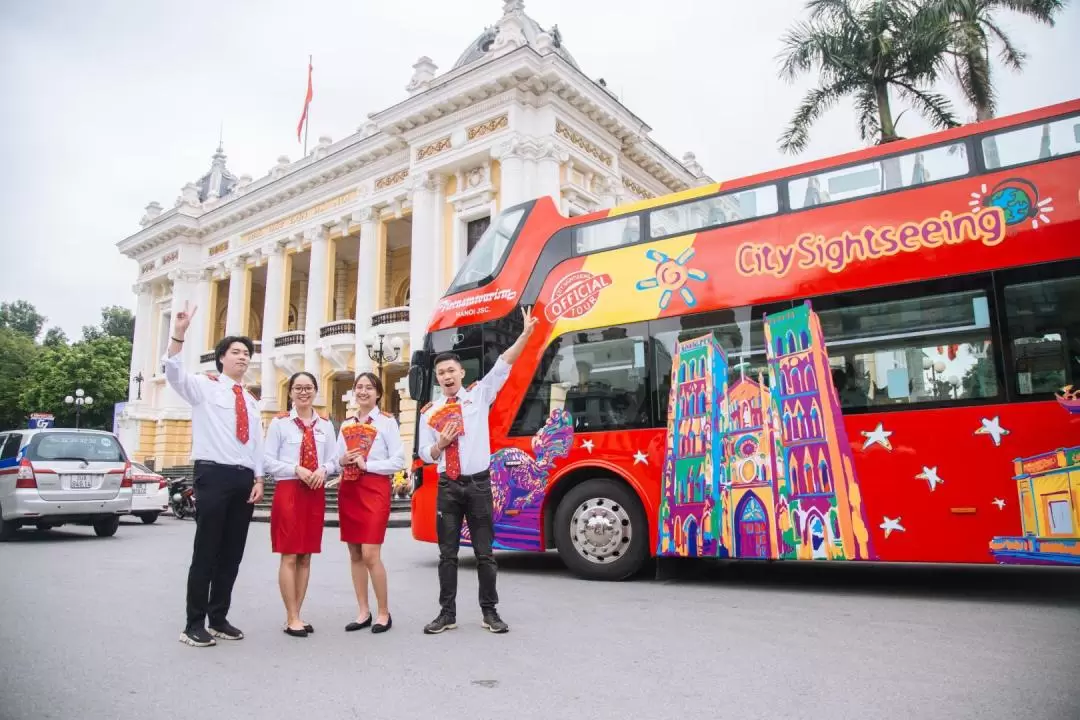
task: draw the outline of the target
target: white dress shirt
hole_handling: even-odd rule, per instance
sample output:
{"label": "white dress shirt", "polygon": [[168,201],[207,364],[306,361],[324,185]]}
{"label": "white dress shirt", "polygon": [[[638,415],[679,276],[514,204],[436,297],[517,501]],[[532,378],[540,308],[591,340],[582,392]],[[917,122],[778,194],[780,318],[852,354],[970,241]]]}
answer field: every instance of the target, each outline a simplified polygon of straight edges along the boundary
{"label": "white dress shirt", "polygon": [[[460,404],[463,418],[464,433],[458,440],[461,474],[472,475],[489,469],[491,455],[489,425],[489,411],[499,391],[509,377],[511,366],[500,356],[488,374],[469,388],[461,388],[456,395]],[[430,450],[438,438],[438,432],[429,425],[429,418],[447,402],[444,397],[433,403],[422,415],[420,421],[420,442],[418,453],[425,463],[434,463]],[[445,472],[445,462],[447,450],[443,449],[437,464],[439,473]]]}
{"label": "white dress shirt", "polygon": [[247,443],[241,444],[236,434],[237,422],[234,388],[238,384],[226,376],[210,376],[185,372],[182,363],[182,352],[170,357],[166,354],[164,361],[165,376],[168,383],[192,408],[192,460],[202,460],[228,465],[238,465],[252,469],[257,480],[263,475],[262,455],[263,435],[259,410],[255,398],[240,385],[247,408],[249,433]]}
{"label": "white dress shirt", "polygon": [[[362,420],[375,426],[377,435],[368,453],[366,461],[367,472],[381,475],[392,476],[406,467],[404,446],[401,440],[398,423],[391,415],[384,414],[377,408]],[[342,459],[347,450],[344,432],[340,432],[338,436],[334,457],[338,467],[342,469],[346,466]],[[342,423],[342,431],[348,425],[359,421],[351,416]]]}
{"label": "white dress shirt", "polygon": [[[304,433],[296,424],[297,413],[294,407],[288,416],[275,417],[269,425],[265,439],[263,464],[265,472],[277,480],[297,479],[296,467],[300,464],[302,443]],[[314,430],[318,467],[324,469],[328,477],[337,470],[337,464],[333,456],[335,444],[335,431],[331,422],[316,415]],[[311,421],[303,421],[307,426]]]}

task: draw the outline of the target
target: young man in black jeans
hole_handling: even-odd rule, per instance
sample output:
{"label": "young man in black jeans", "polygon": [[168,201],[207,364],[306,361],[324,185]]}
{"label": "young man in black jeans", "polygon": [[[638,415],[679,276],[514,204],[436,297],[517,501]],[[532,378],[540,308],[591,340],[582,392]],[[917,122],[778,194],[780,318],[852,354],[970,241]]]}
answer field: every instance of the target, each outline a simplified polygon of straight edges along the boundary
{"label": "young man in black jeans", "polygon": [[[182,363],[182,351],[186,333],[197,308],[185,309],[177,314],[165,361],[165,376],[170,387],[192,406],[192,454],[197,511],[193,554],[187,582],[186,624],[179,641],[195,647],[213,646],[216,639],[241,640],[244,634],[227,621],[232,591],[243,555],[254,506],[263,496],[262,450],[263,436],[258,408],[252,395],[243,388],[241,382],[255,347],[249,337],[225,337],[215,347],[215,362],[221,376],[198,375],[185,372]],[[204,625],[209,619],[209,633]]]}
{"label": "young man in black jeans", "polygon": [[[443,394],[439,401],[428,405],[421,414],[419,455],[425,463],[438,463],[439,483],[437,496],[439,559],[440,609],[439,616],[424,628],[425,634],[437,634],[456,627],[456,603],[459,545],[463,519],[467,520],[478,566],[479,596],[484,628],[494,633],[505,633],[510,629],[495,610],[498,600],[496,585],[497,568],[493,555],[493,502],[489,469],[491,452],[488,420],[489,410],[537,323],[528,309],[523,308],[524,328],[514,344],[501,355],[489,373],[468,389],[461,388],[465,373],[459,357],[449,352],[435,358],[435,374]],[[437,432],[428,421],[443,405],[459,403],[463,425],[452,422]]]}

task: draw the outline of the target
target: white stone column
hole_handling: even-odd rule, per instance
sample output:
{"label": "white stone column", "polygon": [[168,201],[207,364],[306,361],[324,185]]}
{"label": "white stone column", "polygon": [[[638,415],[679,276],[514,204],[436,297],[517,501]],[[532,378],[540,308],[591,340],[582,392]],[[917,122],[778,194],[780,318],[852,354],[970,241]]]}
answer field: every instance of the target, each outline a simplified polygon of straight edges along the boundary
{"label": "white stone column", "polygon": [[261,373],[261,395],[263,411],[275,411],[279,409],[277,371],[274,361],[274,337],[282,331],[288,294],[284,285],[285,267],[285,245],[280,242],[274,242],[263,249],[267,257],[267,265],[266,288],[263,311]]}
{"label": "white stone column", "polygon": [[492,152],[492,157],[500,161],[500,209],[503,210],[527,199],[527,179],[525,173],[524,157],[521,137],[513,136],[496,145]]}
{"label": "white stone column", "polygon": [[335,288],[334,297],[334,321],[341,321],[345,319],[345,304],[347,284],[346,269],[346,263],[342,260],[336,260],[335,265],[334,284]]}
{"label": "white stone column", "polygon": [[152,284],[144,282],[133,286],[137,299],[130,371],[131,379],[141,373],[143,378],[142,393],[145,397],[141,401],[136,399],[140,394],[138,384],[130,379],[128,402],[142,404],[147,402],[149,387],[148,383],[153,374],[150,369],[154,363],[161,364],[159,359],[151,360],[150,356],[153,351],[153,301]]}
{"label": "white stone column", "polygon": [[446,179],[433,173],[425,173],[414,178],[412,204],[413,208],[411,250],[410,287],[410,334],[409,353],[422,347],[423,339],[437,299],[446,288],[441,281],[444,256],[444,244],[442,236],[442,195]]}
{"label": "white stone column", "polygon": [[[329,264],[329,246],[328,233],[322,227],[305,231],[305,237],[311,241],[306,305],[305,338],[305,360],[304,369],[319,377],[321,368],[320,356],[318,349],[320,328],[326,323],[327,285]],[[324,393],[320,391],[319,398],[324,397]]]}
{"label": "white stone column", "polygon": [[211,303],[212,276],[210,270],[197,270],[189,273],[189,279],[195,283],[192,289],[192,304],[197,306],[198,310],[192,320],[186,337],[185,349],[185,364],[194,371],[198,370],[202,353],[212,350],[219,338],[209,338],[208,328],[212,326],[213,322]]}
{"label": "white stone column", "polygon": [[371,328],[371,318],[377,307],[378,270],[380,266],[380,259],[378,255],[378,232],[379,218],[378,211],[369,207],[353,213],[352,220],[360,225],[355,316],[356,317],[355,372],[370,371],[373,366],[364,343],[367,335]]}
{"label": "white stone column", "polygon": [[551,197],[557,208],[562,209],[561,194],[561,165],[569,160],[569,153],[561,148],[555,141],[549,139],[540,145],[537,152],[536,179],[534,190],[534,197],[546,195]]}
{"label": "white stone column", "polygon": [[232,259],[227,266],[230,272],[230,280],[225,330],[226,335],[244,335],[243,321],[245,312],[247,277],[246,258],[241,256]]}

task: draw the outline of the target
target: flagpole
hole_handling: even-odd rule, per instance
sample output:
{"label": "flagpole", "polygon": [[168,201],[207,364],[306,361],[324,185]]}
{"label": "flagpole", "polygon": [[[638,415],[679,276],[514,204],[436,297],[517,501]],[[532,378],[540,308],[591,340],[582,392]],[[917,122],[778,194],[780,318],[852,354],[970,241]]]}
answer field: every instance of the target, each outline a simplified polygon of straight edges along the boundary
{"label": "flagpole", "polygon": [[[307,157],[308,138],[308,134],[310,126],[310,105],[309,105],[306,119],[304,137],[304,150],[303,157]],[[312,55],[309,54],[309,83],[310,81],[310,76],[312,61]]]}

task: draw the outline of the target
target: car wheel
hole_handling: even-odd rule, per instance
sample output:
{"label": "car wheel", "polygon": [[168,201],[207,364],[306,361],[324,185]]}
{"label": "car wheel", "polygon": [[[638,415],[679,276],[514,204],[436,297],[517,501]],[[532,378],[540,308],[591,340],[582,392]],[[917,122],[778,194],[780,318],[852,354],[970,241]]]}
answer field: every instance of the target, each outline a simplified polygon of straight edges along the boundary
{"label": "car wheel", "polygon": [[93,525],[96,535],[100,537],[111,537],[115,534],[119,526],[119,515],[110,517],[94,520]]}
{"label": "car wheel", "polygon": [[158,518],[158,514],[154,513],[148,514],[143,514],[139,516],[141,520],[144,524],[153,524]]}
{"label": "car wheel", "polygon": [[592,479],[573,487],[564,497],[557,508],[554,523],[555,543],[562,562],[576,575],[588,579],[613,581],[627,579],[641,570],[648,556],[649,531],[645,513],[635,493],[625,484],[609,479]]}
{"label": "car wheel", "polygon": [[6,521],[2,519],[2,514],[0,514],[0,542],[6,541],[12,538],[17,531],[19,526],[14,521]]}

